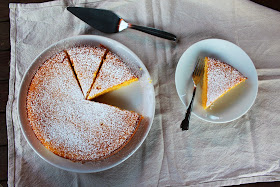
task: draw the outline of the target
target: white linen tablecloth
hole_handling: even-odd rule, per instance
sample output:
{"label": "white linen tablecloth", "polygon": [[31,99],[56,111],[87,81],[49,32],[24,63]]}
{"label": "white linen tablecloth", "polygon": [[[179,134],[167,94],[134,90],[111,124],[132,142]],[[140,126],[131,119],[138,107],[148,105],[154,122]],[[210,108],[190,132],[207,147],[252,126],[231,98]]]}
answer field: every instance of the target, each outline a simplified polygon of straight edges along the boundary
{"label": "white linen tablecloth", "polygon": [[[205,0],[201,1],[193,0],[126,0],[122,1],[114,0],[107,0],[101,1],[95,0],[69,1],[65,0],[34,4],[10,4],[11,46],[11,51],[9,99],[7,105],[8,153],[8,186],[177,186],[194,185],[221,186],[255,182],[274,181],[280,180],[280,83],[280,12],[269,9],[246,0]],[[73,173],[59,169],[49,164],[40,158],[27,143],[21,131],[16,113],[18,92],[23,75],[36,56],[50,45],[62,39],[82,34],[101,35],[116,40],[130,48],[143,62],[151,74],[156,93],[156,114],[151,130],[146,140],[136,153],[123,163],[111,169],[99,173],[85,174]],[[185,115],[185,109],[177,94],[175,86],[175,71],[179,58],[187,48],[196,42],[208,38],[218,38],[230,41],[238,45],[251,57],[257,70],[259,78],[259,87],[257,99],[251,109],[243,116],[237,120],[223,124],[210,123],[203,121],[192,115],[190,123],[190,130],[182,132],[179,126]],[[157,28],[176,34],[180,42],[176,43],[132,30],[128,30],[115,34],[104,34],[92,28],[69,13],[65,8],[70,5],[102,8],[112,10],[129,22]]]}

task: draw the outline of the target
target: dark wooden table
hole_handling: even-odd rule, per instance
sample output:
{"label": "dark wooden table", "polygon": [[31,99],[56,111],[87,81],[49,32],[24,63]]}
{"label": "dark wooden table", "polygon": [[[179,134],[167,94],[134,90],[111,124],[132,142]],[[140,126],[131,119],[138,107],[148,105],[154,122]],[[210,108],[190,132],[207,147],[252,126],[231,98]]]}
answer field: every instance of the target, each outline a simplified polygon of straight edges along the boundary
{"label": "dark wooden table", "polygon": [[[14,3],[28,3],[45,2],[50,0],[1,0],[0,3],[0,89],[0,147],[0,184],[5,187],[7,185],[8,155],[7,157],[8,149],[7,135],[6,124],[6,105],[8,97],[9,73],[10,49],[10,34],[9,9],[8,4],[13,2]],[[253,0],[273,9],[280,11],[280,0]],[[269,183],[260,183],[241,185],[239,186],[245,186],[249,187],[254,186],[280,186],[280,182],[271,182]]]}

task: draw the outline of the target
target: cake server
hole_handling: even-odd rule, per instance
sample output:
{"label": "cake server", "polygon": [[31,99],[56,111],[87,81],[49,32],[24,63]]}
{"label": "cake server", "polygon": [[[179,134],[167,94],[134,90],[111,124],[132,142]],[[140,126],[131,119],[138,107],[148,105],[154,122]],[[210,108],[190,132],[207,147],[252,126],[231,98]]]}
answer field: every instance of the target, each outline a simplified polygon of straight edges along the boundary
{"label": "cake server", "polygon": [[134,29],[140,31],[159,37],[170,40],[175,41],[176,41],[176,36],[170,33],[153,28],[135,25],[127,22],[123,19],[121,18],[113,12],[109,10],[101,9],[90,8],[76,7],[67,7],[68,12],[69,11],[80,19],[96,29],[102,32],[107,33],[116,33],[124,30],[128,28]]}

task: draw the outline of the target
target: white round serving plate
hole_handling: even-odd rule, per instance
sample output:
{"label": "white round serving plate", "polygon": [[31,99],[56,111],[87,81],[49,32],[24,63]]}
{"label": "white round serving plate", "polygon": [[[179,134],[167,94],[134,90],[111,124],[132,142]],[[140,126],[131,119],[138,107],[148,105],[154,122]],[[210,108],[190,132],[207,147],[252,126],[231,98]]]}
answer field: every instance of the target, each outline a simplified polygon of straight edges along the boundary
{"label": "white round serving plate", "polygon": [[219,39],[207,39],[198,42],[189,47],[182,55],[177,65],[175,76],[175,81],[177,92],[181,100],[186,107],[188,106],[192,96],[193,90],[192,73],[194,69],[197,58],[200,57],[204,58],[206,56],[218,59],[227,63],[235,68],[248,78],[244,83],[242,83],[219,99],[209,108],[211,109],[204,110],[202,106],[201,95],[201,86],[198,86],[195,98],[194,100],[192,112],[198,117],[206,121],[217,123],[223,123],[235,120],[245,114],[252,106],[256,98],[258,90],[258,76],[254,64],[248,55],[238,46],[228,41]]}
{"label": "white round serving plate", "polygon": [[[113,167],[121,163],[130,157],[141,145],[147,136],[153,121],[155,109],[155,96],[153,84],[150,83],[151,78],[145,66],[139,58],[129,49],[117,41],[102,36],[86,35],[82,35],[64,39],[52,45],[42,52],[33,62],[25,74],[21,84],[18,100],[18,114],[21,124],[22,131],[26,139],[35,152],[42,158],[49,163],[59,168],[74,172],[89,173],[102,171]],[[30,83],[38,68],[49,58],[53,55],[65,49],[76,46],[81,45],[99,46],[100,44],[104,45],[111,51],[118,55],[127,63],[134,67],[140,68],[142,74],[139,80],[127,86],[100,97],[99,101],[119,107],[123,109],[135,111],[142,115],[144,117],[135,134],[128,144],[117,153],[105,159],[98,161],[88,161],[84,163],[80,162],[74,162],[56,155],[44,147],[36,137],[31,127],[27,118],[26,103],[26,99]]]}

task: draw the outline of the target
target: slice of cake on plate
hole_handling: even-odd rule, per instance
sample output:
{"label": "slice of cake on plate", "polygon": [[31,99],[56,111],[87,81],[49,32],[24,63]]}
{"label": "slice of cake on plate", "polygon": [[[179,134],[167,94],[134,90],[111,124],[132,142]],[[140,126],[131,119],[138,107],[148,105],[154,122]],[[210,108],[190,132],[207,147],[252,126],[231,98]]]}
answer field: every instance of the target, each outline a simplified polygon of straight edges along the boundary
{"label": "slice of cake on plate", "polygon": [[204,72],[202,90],[202,105],[204,109],[206,109],[210,107],[214,102],[235,87],[246,80],[247,78],[243,75],[236,69],[228,64],[224,62],[222,62],[213,58],[205,57],[204,61],[205,63],[204,68]]}
{"label": "slice of cake on plate", "polygon": [[120,57],[110,51],[107,54],[105,59],[99,71],[91,90],[87,98],[88,99],[92,99],[98,96],[119,88],[127,85],[139,79],[138,78]]}
{"label": "slice of cake on plate", "polygon": [[85,99],[89,92],[92,85],[99,69],[103,59],[106,53],[106,48],[102,47],[97,47],[81,46],[79,47],[75,47],[65,50],[68,54],[70,60],[75,72],[81,88],[83,92]]}

